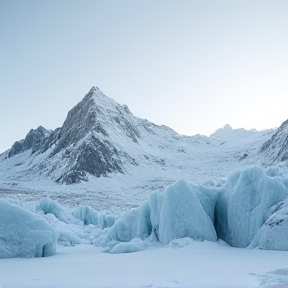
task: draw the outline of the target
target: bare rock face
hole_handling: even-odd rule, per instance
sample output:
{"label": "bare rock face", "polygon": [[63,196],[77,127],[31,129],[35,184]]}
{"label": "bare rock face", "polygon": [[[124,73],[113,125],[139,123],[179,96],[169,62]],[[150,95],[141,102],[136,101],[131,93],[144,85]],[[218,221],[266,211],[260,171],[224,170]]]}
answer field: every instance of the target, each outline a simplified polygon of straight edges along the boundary
{"label": "bare rock face", "polygon": [[105,176],[109,173],[115,172],[119,172],[123,173],[121,165],[121,161],[118,156],[118,152],[116,148],[108,141],[101,141],[93,135],[84,142],[77,148],[71,153],[67,152],[69,150],[65,150],[69,155],[69,159],[71,163],[75,163],[67,171],[56,180],[56,182],[68,184],[78,183],[82,181],[88,181],[87,173],[96,177]]}
{"label": "bare rock face", "polygon": [[53,131],[49,131],[40,126],[36,130],[32,130],[27,134],[26,138],[15,143],[8,153],[8,158],[31,149],[31,154],[37,155],[47,153],[41,163],[35,163],[33,167],[33,171],[38,171],[43,174],[45,170],[48,177],[59,183],[69,184],[78,183],[82,181],[88,181],[90,175],[98,177],[107,176],[109,173],[116,172],[124,173],[122,162],[123,159],[132,162],[136,165],[134,158],[130,156],[128,151],[124,151],[116,145],[123,140],[138,146],[138,141],[141,137],[141,133],[137,127],[139,121],[135,118],[126,105],[121,106],[113,100],[106,96],[96,87],[92,87],[86,96],[73,108],[69,111],[66,119],[61,127]]}
{"label": "bare rock face", "polygon": [[264,143],[260,149],[259,154],[260,156],[261,154],[263,164],[267,166],[275,164],[275,163],[288,160],[288,120],[286,120],[277,130],[269,140]]}
{"label": "bare rock face", "polygon": [[42,145],[52,132],[48,130],[47,130],[41,126],[34,130],[32,128],[27,135],[24,140],[16,141],[13,145],[8,154],[9,158],[14,156],[15,155],[26,151],[30,149],[32,149],[32,153],[34,153],[39,150]]}
{"label": "bare rock face", "polygon": [[[92,87],[88,94],[69,112],[63,126],[50,137],[45,145],[44,151],[50,147],[54,147],[49,156],[49,162],[55,162],[59,157],[64,160],[65,168],[61,174],[57,176],[54,180],[59,183],[71,184],[83,181],[88,181],[88,175],[92,175],[97,177],[106,176],[108,173],[117,172],[123,173],[122,164],[119,151],[113,144],[113,135],[109,134],[124,134],[123,137],[129,137],[133,142],[137,143],[137,138],[141,137],[136,127],[125,118],[126,114],[132,115],[127,106],[123,107],[106,96],[96,87]],[[54,168],[63,168],[63,163],[59,162]]]}

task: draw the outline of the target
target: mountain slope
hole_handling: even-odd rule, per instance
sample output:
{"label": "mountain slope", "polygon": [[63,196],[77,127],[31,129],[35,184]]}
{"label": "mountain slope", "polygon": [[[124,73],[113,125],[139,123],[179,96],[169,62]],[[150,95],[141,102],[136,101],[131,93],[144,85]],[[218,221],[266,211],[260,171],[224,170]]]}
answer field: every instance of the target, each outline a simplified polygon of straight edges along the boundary
{"label": "mountain slope", "polygon": [[32,128],[30,131],[27,135],[24,140],[16,141],[13,145],[11,149],[9,151],[8,156],[9,158],[15,156],[15,155],[26,151],[30,149],[32,149],[32,153],[34,153],[39,150],[40,147],[51,134],[52,132],[48,130],[47,130],[41,126],[34,130]]}
{"label": "mountain slope", "polygon": [[275,164],[278,162],[284,161],[288,160],[288,120],[286,120],[276,131],[269,140],[266,141],[261,147],[259,153],[262,158],[262,163],[267,166]]}
{"label": "mountain slope", "polygon": [[[30,131],[25,139],[15,143],[11,149],[0,155],[0,194],[21,197],[25,200],[37,199],[42,196],[48,194],[61,202],[73,204],[81,199],[81,203],[88,204],[97,208],[103,208],[119,206],[131,207],[143,200],[152,191],[182,178],[207,185],[217,185],[227,176],[236,169],[257,163],[261,157],[257,154],[260,148],[271,136],[274,131],[262,131],[239,129],[234,130],[227,125],[209,137],[200,135],[190,136],[181,136],[167,126],[158,126],[146,120],[135,117],[129,110],[127,106],[118,104],[112,99],[106,96],[96,87],[92,87],[88,94],[69,112],[62,126],[50,132],[42,127]],[[60,184],[75,184],[73,185],[58,185]]]}
{"label": "mountain slope", "polygon": [[[47,176],[57,182],[67,184],[78,183],[82,181],[88,181],[88,174],[96,177],[105,176],[109,173],[116,172],[124,173],[124,164],[130,163],[135,166],[140,164],[135,159],[135,157],[139,158],[139,153],[143,153],[144,160],[151,160],[163,166],[164,159],[158,159],[157,152],[151,151],[147,152],[147,145],[165,146],[165,139],[169,140],[180,136],[177,133],[165,126],[159,126],[133,116],[126,105],[122,106],[103,94],[97,87],[92,87],[88,94],[74,108],[70,110],[62,127],[57,129],[53,132],[49,132],[43,128],[30,131],[25,139],[15,143],[12,148],[8,151],[8,158],[32,149],[31,154],[36,154],[30,165],[33,171],[33,173],[28,169],[25,175],[39,173]],[[33,141],[27,141],[35,134],[40,135],[38,138],[34,136]],[[34,142],[27,146],[27,142]],[[45,157],[36,157],[45,154]]]}

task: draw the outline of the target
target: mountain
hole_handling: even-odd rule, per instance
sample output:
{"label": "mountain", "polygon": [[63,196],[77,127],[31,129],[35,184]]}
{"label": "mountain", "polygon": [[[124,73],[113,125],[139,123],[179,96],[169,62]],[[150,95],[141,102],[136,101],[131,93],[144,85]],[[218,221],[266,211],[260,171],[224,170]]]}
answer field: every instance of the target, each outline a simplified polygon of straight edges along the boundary
{"label": "mountain", "polygon": [[227,123],[224,127],[217,130],[213,133],[210,137],[218,139],[225,139],[230,138],[228,139],[236,138],[240,138],[244,137],[257,133],[257,130],[253,129],[249,130],[247,130],[243,128],[238,129],[234,129],[228,124]]}
{"label": "mountain", "polygon": [[[25,175],[39,173],[44,174],[53,180],[59,183],[71,184],[83,181],[88,181],[89,176],[101,177],[113,172],[125,173],[125,162],[136,166],[140,164],[136,161],[134,157],[135,151],[143,152],[143,160],[149,159],[163,166],[164,161],[156,155],[146,155],[143,146],[152,139],[154,144],[161,142],[167,138],[178,138],[178,134],[168,127],[155,125],[146,120],[141,119],[134,117],[126,105],[119,105],[112,99],[106,96],[96,87],[92,87],[88,94],[69,112],[61,128],[58,128],[54,131],[49,131],[40,126],[39,128],[30,131],[24,140],[17,141],[9,151],[6,159],[30,150],[29,156],[33,155],[30,166]],[[46,156],[38,162],[40,154]]]}
{"label": "mountain", "polygon": [[30,130],[25,139],[15,142],[12,148],[0,155],[0,195],[13,195],[28,200],[37,199],[48,194],[63,203],[74,205],[81,197],[81,203],[90,205],[98,209],[116,207],[132,207],[147,197],[151,191],[163,187],[181,178],[207,185],[217,185],[236,169],[259,163],[262,156],[258,153],[264,142],[271,138],[273,131],[269,130],[259,132],[255,130],[235,129],[228,125],[217,131],[209,137],[201,135],[189,136],[180,135],[168,127],[156,125],[146,120],[134,116],[126,105],[121,105],[105,95],[96,87],[92,87],[82,100],[73,108],[69,112],[62,126],[53,131],[40,127]]}
{"label": "mountain", "polygon": [[32,149],[32,154],[39,150],[41,146],[45,141],[52,133],[51,131],[47,130],[41,126],[34,130],[32,128],[27,135],[24,140],[16,141],[13,145],[11,149],[9,150],[8,157],[10,158],[18,154],[26,151]]}
{"label": "mountain", "polygon": [[269,140],[268,140],[264,143],[260,149],[259,153],[262,158],[262,162],[264,165],[269,166],[277,163],[280,162],[288,160],[288,120],[286,120],[276,131]]}

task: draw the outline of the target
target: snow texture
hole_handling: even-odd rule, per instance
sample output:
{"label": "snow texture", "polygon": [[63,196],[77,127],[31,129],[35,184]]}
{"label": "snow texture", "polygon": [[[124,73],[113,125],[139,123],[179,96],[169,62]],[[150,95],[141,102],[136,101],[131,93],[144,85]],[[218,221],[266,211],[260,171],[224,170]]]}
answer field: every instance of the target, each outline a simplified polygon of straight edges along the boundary
{"label": "snow texture", "polygon": [[138,238],[134,238],[129,242],[121,242],[117,244],[111,249],[110,253],[112,254],[127,253],[136,252],[140,251],[145,250],[146,246],[144,241]]}
{"label": "snow texture", "polygon": [[23,208],[17,205],[10,203],[4,199],[0,199],[0,258],[27,257],[46,257],[56,254],[56,247],[58,235],[51,225],[42,217]]}
{"label": "snow texture", "polygon": [[[272,207],[287,197],[288,193],[287,187],[283,183],[282,178],[277,176],[273,177],[266,174],[264,169],[256,166],[252,166],[246,169],[237,171],[229,177],[224,187],[224,190],[217,203],[215,216],[217,214],[216,229],[219,237],[234,247],[245,247],[249,245],[260,228],[268,218]],[[269,169],[268,174],[272,175],[276,173]]]}
{"label": "snow texture", "polygon": [[[74,247],[57,246],[57,250],[59,254],[55,257],[50,257],[39,259],[4,259],[0,260],[0,287],[22,288],[43,287],[50,288],[86,288],[90,287],[129,288],[181,288],[261,288],[276,287],[287,288],[288,280],[287,260],[288,251],[268,251],[256,249],[238,249],[216,242],[206,241],[200,242],[191,240],[187,239],[174,240],[172,244],[164,248],[151,249],[136,253],[123,253],[115,255],[107,255],[91,245],[78,245]],[[17,278],[15,276],[17,270]]]}

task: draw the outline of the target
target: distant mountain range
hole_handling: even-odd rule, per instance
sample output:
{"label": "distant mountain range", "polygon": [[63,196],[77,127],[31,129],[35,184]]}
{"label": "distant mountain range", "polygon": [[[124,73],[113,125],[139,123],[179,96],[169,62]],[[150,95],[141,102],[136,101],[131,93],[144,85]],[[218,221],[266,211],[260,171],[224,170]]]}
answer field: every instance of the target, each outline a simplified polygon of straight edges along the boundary
{"label": "distant mountain range", "polygon": [[231,173],[236,169],[254,164],[267,166],[288,160],[288,120],[283,123],[279,129],[262,131],[239,129],[234,130],[228,125],[218,130],[209,137],[201,135],[189,136],[182,136],[166,126],[158,126],[146,120],[135,117],[126,105],[121,105],[105,95],[96,87],[92,87],[83,100],[70,110],[61,128],[51,131],[40,126],[34,130],[30,130],[25,139],[15,142],[12,148],[0,155],[0,188],[16,186],[35,187],[35,181],[44,189],[47,185],[40,185],[45,180],[63,184],[88,183],[92,180],[103,187],[117,187],[117,183],[122,187],[130,187],[132,182],[141,190],[150,189],[169,183],[179,178],[184,178],[203,182],[218,179]]}

